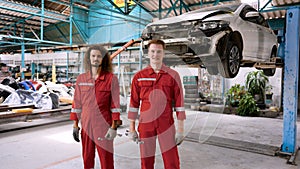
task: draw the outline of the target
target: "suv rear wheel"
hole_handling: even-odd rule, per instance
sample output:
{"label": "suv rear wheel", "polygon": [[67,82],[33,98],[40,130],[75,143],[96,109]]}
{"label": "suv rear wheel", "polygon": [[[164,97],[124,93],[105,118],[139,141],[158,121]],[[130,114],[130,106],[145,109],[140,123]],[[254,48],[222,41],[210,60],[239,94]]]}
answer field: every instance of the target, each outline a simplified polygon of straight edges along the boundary
{"label": "suv rear wheel", "polygon": [[[276,72],[276,68],[266,68],[268,69],[263,69],[263,73],[267,76],[274,76],[275,72]],[[273,59],[276,59],[276,49],[273,49],[271,54],[270,58],[271,62]]]}

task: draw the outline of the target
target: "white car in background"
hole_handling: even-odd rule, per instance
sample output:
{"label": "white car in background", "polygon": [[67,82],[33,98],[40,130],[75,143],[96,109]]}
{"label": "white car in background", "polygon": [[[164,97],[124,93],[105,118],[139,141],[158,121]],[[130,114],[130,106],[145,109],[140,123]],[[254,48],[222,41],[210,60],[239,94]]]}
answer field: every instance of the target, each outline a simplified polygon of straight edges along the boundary
{"label": "white car in background", "polygon": [[[166,58],[172,59],[176,58],[188,64],[197,64],[206,67],[209,73],[214,75],[219,73],[226,78],[231,78],[236,77],[241,66],[253,66],[259,63],[271,63],[275,62],[277,53],[277,37],[269,27],[267,22],[259,12],[248,4],[239,3],[237,4],[223,5],[208,7],[182,14],[183,15],[162,19],[154,22],[147,25],[143,31],[141,38],[143,39],[144,46],[146,47],[148,40],[155,39],[161,39],[166,43],[167,49]],[[275,72],[276,68],[272,67],[266,67],[262,69],[267,76],[273,76]]]}

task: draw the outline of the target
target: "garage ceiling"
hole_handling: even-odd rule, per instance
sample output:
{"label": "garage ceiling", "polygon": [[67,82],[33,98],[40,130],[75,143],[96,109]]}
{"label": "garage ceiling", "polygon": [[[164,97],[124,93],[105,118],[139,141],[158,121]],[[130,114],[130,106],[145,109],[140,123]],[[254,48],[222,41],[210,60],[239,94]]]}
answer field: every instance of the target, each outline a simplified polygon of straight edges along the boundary
{"label": "garage ceiling", "polygon": [[[70,45],[70,41],[69,37],[63,37],[64,40],[60,41],[53,41],[50,35],[47,35],[47,28],[51,25],[62,23],[68,23],[63,26],[58,25],[58,32],[62,35],[70,35],[69,28],[70,23],[69,18],[71,10],[70,5],[70,0],[18,0],[20,1],[12,0],[0,0],[0,53],[15,52],[20,52],[20,44],[23,39],[30,43],[31,48],[38,46],[43,46],[47,47],[60,45],[65,46]],[[220,0],[216,1],[210,0],[131,0],[137,5],[149,12],[155,17],[160,18],[170,17],[201,8],[206,6],[210,6],[218,4],[222,4],[231,3],[231,0]],[[263,14],[266,19],[277,19],[285,17],[285,10],[287,6],[294,5],[300,5],[300,0],[266,0],[264,4],[268,4],[263,6],[258,6],[258,8],[262,10]],[[100,3],[103,9],[112,10],[114,5],[114,0],[72,0],[74,6],[85,9],[89,9],[95,2]],[[83,44],[85,43],[76,29],[72,29],[72,45],[77,44]],[[125,15],[130,15],[130,13],[121,9],[114,8],[115,12]],[[53,36],[53,31],[49,31]]]}

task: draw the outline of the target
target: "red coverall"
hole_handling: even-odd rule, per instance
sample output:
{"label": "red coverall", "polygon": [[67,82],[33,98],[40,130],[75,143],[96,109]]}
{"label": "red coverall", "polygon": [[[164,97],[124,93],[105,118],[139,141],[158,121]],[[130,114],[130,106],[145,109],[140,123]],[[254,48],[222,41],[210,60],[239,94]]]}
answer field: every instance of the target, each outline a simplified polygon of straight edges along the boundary
{"label": "red coverall", "polygon": [[[82,152],[84,164],[84,169],[89,169],[94,168],[95,148],[96,146],[100,160],[101,164],[101,168],[106,169],[114,169],[113,152],[113,140],[110,141],[105,139],[104,137],[108,129],[112,124],[112,120],[119,120],[120,118],[119,88],[118,80],[112,73],[102,72],[96,80],[91,77],[90,72],[87,72],[78,76],[76,83],[75,91],[74,96],[70,118],[72,120],[81,120],[82,131],[81,132],[82,148]],[[99,137],[103,139],[98,140]]]}
{"label": "red coverall", "polygon": [[[178,121],[186,118],[184,107],[182,87],[180,78],[177,72],[163,65],[159,73],[155,73],[150,66],[138,72],[134,77],[132,82],[130,106],[128,114],[128,119],[135,120],[137,117],[139,108],[140,106],[140,113],[138,129],[140,138],[144,143],[140,145],[141,165],[143,169],[154,169],[156,141],[156,136],[158,139],[163,158],[165,169],[180,169],[178,151],[175,142],[175,129],[172,106],[174,102]],[[140,105],[140,100],[141,102],[141,108]]]}

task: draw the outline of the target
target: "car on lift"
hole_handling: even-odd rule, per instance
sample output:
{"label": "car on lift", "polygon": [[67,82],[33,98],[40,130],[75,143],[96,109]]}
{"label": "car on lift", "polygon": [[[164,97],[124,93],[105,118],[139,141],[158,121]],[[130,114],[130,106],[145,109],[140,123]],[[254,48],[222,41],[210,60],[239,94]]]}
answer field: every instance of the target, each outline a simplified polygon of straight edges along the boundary
{"label": "car on lift", "polygon": [[[205,67],[210,74],[215,75],[219,73],[226,78],[233,78],[238,74],[240,67],[251,67],[265,63],[275,63],[276,61],[278,43],[277,42],[277,37],[264,18],[258,11],[249,5],[244,3],[234,3],[234,4],[211,6],[185,13],[181,15],[158,20],[147,25],[144,29],[141,36],[145,48],[150,39],[162,39],[166,44],[166,58],[179,60],[187,64],[196,64]],[[262,70],[268,76],[273,76],[277,67],[264,66],[266,67],[256,67]]]}

